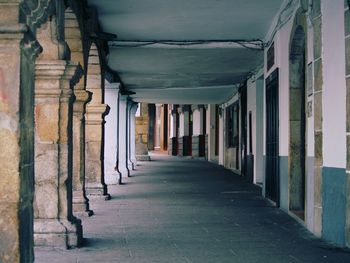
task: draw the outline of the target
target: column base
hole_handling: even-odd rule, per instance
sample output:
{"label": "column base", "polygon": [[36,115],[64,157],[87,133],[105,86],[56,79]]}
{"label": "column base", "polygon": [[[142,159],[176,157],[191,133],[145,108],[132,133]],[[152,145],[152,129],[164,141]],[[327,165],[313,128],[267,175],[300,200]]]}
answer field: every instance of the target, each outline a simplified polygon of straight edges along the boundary
{"label": "column base", "polygon": [[[137,161],[138,160],[134,159],[131,160],[133,166],[133,170],[136,170],[137,162]],[[136,156],[134,157],[136,158]]]}
{"label": "column base", "polygon": [[51,247],[68,248],[80,247],[82,245],[83,237],[83,232],[81,222],[79,219],[75,219],[74,224],[66,219],[34,219],[34,245],[37,246]]}
{"label": "column base", "polygon": [[192,153],[192,141],[191,143],[192,137],[188,136],[178,137],[178,155],[181,156],[190,156]]}
{"label": "column base", "polygon": [[169,141],[169,154],[174,155],[172,156],[176,156],[178,153],[178,141],[176,137],[172,137]]}
{"label": "column base", "polygon": [[192,156],[194,157],[198,157],[200,156],[199,143],[199,136],[192,136]]}
{"label": "column base", "polygon": [[89,199],[98,199],[102,198],[105,200],[110,200],[111,198],[107,191],[107,186],[103,184],[99,183],[94,184],[92,183],[87,183],[86,186],[86,193]]}
{"label": "column base", "polygon": [[[89,200],[83,197],[79,196],[80,192],[81,191],[74,191],[73,194],[73,214],[79,218],[88,217],[92,216],[94,213],[93,211],[89,209]],[[76,193],[77,192],[79,193]]]}
{"label": "column base", "polygon": [[117,172],[113,173],[105,174],[105,183],[108,185],[115,185],[120,184],[120,182],[121,174],[120,174]]}
{"label": "column base", "polygon": [[124,178],[130,177],[130,172],[128,168],[121,168],[123,169],[119,169],[120,174],[121,172],[122,178]]}
{"label": "column base", "polygon": [[195,157],[204,157],[205,155],[205,136],[203,135],[195,135],[197,136],[192,136],[192,156]]}

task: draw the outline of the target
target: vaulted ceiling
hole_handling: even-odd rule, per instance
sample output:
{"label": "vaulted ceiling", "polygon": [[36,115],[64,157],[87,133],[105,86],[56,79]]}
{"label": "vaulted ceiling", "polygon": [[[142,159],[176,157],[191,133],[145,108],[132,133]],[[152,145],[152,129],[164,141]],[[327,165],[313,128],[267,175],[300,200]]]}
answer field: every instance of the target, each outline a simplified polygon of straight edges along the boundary
{"label": "vaulted ceiling", "polygon": [[125,87],[136,94],[131,96],[134,100],[142,102],[191,104],[224,102],[230,97],[236,88],[250,73],[263,63],[263,52],[260,48],[261,42],[254,40],[263,40],[283,1],[278,0],[108,0],[88,0],[89,5],[97,7],[101,27],[104,32],[116,34],[118,37],[116,41],[110,43],[110,53],[108,61],[109,66],[118,73]]}

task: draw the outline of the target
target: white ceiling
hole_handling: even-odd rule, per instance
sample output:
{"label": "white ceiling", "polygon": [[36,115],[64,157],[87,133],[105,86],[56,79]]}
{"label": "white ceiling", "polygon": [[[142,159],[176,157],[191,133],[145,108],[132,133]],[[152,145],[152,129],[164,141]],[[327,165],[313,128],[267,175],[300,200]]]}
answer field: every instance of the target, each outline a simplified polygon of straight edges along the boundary
{"label": "white ceiling", "polygon": [[[181,104],[214,103],[222,102],[230,98],[235,85],[243,80],[252,71],[262,64],[264,52],[248,49],[233,43],[219,43],[184,46],[171,46],[158,44],[144,47],[117,47],[113,44],[126,44],[118,42],[110,44],[109,66],[118,72],[123,83],[127,89],[137,93],[132,96],[134,100],[158,103],[177,103]],[[97,8],[102,29],[105,32],[117,34],[119,40],[143,40],[147,41],[158,40],[186,41],[191,40],[242,40],[264,39],[271,24],[283,1],[279,0],[88,0],[89,4]]]}

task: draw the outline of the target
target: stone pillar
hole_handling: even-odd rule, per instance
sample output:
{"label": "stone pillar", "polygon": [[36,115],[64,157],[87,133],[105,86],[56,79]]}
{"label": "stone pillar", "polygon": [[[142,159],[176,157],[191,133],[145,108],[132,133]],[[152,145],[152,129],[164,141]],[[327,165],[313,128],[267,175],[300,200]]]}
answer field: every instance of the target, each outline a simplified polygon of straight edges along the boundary
{"label": "stone pillar", "polygon": [[70,247],[75,247],[80,245],[82,241],[82,228],[80,220],[73,217],[72,210],[72,146],[69,139],[72,135],[71,125],[72,111],[71,113],[73,96],[71,86],[77,82],[82,74],[80,66],[63,60],[38,60],[36,64],[35,103],[35,187],[34,210],[35,219],[34,224],[34,235],[35,245],[39,246]]}
{"label": "stone pillar", "polygon": [[204,113],[205,109],[204,109],[203,105],[192,105],[191,107],[193,114],[193,125],[192,146],[192,156],[197,157],[204,157],[205,155],[205,146],[204,123]]}
{"label": "stone pillar", "polygon": [[135,119],[135,115],[138,108],[138,103],[132,103],[131,106],[129,114],[129,120],[130,118],[129,124],[130,122],[129,129],[129,143],[130,147],[129,154],[129,159],[132,164],[132,168],[134,171],[137,164],[136,155],[136,144]]}
{"label": "stone pillar", "polygon": [[148,104],[144,103],[140,103],[140,116],[137,116],[135,121],[136,123],[135,127],[137,139],[136,137],[136,157],[137,161],[148,161],[150,160],[150,156],[148,154],[148,146],[147,148],[148,140],[149,116],[148,111]]}
{"label": "stone pillar", "polygon": [[313,4],[313,10],[312,19],[314,35],[313,39],[314,41],[314,48],[313,52],[314,60],[314,130],[315,153],[314,166],[314,203],[314,233],[319,236],[321,236],[322,230],[322,191],[321,193],[322,185],[323,150],[323,126],[322,122],[323,116],[322,106],[323,88],[323,77],[322,38],[322,23],[321,4],[321,0],[315,0]]}
{"label": "stone pillar", "polygon": [[131,110],[133,102],[128,98],[127,103],[127,117],[126,115],[127,121],[126,140],[127,158],[127,166],[129,170],[129,171],[133,170],[133,164],[131,160]]}
{"label": "stone pillar", "polygon": [[[0,6],[0,21],[2,25],[0,31],[0,61],[4,62],[0,67],[0,164],[0,212],[1,216],[0,225],[0,262],[6,263],[33,262],[34,258],[33,245],[33,212],[34,172],[34,67],[35,59],[41,48],[37,41],[28,34],[25,25],[17,24],[18,14],[18,6],[14,3],[10,5],[4,1]],[[4,26],[3,19],[8,27]]]}
{"label": "stone pillar", "polygon": [[127,145],[127,119],[128,121],[127,114],[127,100],[128,96],[126,95],[120,95],[119,100],[119,138],[118,165],[118,169],[119,171],[122,175],[122,177],[129,177],[130,173],[128,167]]}
{"label": "stone pillar", "polygon": [[177,154],[177,146],[178,142],[177,137],[177,117],[178,119],[177,112],[177,107],[176,105],[172,105],[170,113],[170,117],[169,138],[169,142],[168,153],[174,156],[178,155]]}
{"label": "stone pillar", "polygon": [[73,106],[73,173],[73,213],[80,217],[93,215],[93,211],[89,209],[89,200],[86,196],[85,189],[85,116],[85,109],[86,103],[90,100],[91,94],[90,92],[84,90],[82,86],[77,85],[74,89],[75,100]]}
{"label": "stone pillar", "polygon": [[216,117],[216,106],[215,104],[212,104],[208,105],[207,121],[208,143],[208,155],[207,157],[209,161],[213,161],[216,159],[215,154],[215,143]]}
{"label": "stone pillar", "polygon": [[105,184],[116,184],[121,183],[121,174],[119,174],[117,167],[118,145],[118,119],[119,97],[119,93],[120,83],[106,83],[105,88],[105,102],[109,105],[110,109],[109,113],[105,119],[105,133],[104,140],[105,138],[104,157],[104,162]]}
{"label": "stone pillar", "polygon": [[190,107],[189,105],[185,105],[178,108],[179,118],[179,128],[178,149],[178,155],[181,156],[186,156],[190,155],[191,145],[191,140],[189,134],[190,130],[189,129]]}
{"label": "stone pillar", "polygon": [[103,158],[103,133],[104,115],[108,110],[108,106],[105,104],[95,104],[92,100],[87,106],[86,117],[86,184],[86,192],[89,197],[100,197],[104,196],[105,200],[110,200],[110,196],[107,191],[107,186],[104,181]]}
{"label": "stone pillar", "polygon": [[205,158],[208,160],[209,138],[210,123],[208,123],[208,113],[209,105],[205,103],[203,112],[205,121],[204,126],[205,124],[204,139],[204,149],[205,147],[204,154]]}

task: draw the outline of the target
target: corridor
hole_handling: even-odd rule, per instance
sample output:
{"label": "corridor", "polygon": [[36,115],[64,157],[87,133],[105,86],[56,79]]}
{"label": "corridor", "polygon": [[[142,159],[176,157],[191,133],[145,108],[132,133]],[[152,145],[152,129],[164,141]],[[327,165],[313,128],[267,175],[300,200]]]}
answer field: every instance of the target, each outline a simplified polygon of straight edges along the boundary
{"label": "corridor", "polygon": [[217,165],[196,159],[175,157],[160,155],[151,155],[152,161],[139,163],[132,177],[126,179],[123,185],[108,186],[112,197],[111,201],[91,200],[91,207],[96,215],[83,219],[85,244],[82,248],[69,250],[35,247],[35,262],[40,263],[88,263],[97,262],[147,263],[158,262],[166,263],[179,262],[190,263],[218,262],[266,263],[311,262],[350,262],[350,252],[333,247],[315,238],[294,220],[283,212],[264,200],[260,193],[260,188],[247,183],[231,172]]}

